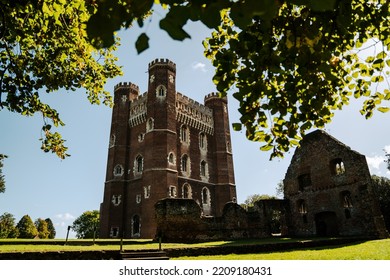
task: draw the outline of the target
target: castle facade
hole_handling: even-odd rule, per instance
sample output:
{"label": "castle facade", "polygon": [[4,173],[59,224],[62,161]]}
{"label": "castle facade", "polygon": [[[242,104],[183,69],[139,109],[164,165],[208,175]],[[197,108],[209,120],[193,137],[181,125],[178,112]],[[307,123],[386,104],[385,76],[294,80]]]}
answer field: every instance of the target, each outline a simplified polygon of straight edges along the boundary
{"label": "castle facade", "polygon": [[155,238],[157,229],[155,204],[162,199],[171,198],[193,199],[200,207],[203,216],[221,216],[225,204],[236,200],[236,196],[227,102],[227,98],[222,98],[215,94],[209,94],[204,99],[203,105],[176,91],[176,66],[171,60],[159,59],[149,63],[148,91],[140,95],[138,86],[131,83],[120,83],[114,87],[114,105],[112,117],[104,195],[100,211],[100,238]]}

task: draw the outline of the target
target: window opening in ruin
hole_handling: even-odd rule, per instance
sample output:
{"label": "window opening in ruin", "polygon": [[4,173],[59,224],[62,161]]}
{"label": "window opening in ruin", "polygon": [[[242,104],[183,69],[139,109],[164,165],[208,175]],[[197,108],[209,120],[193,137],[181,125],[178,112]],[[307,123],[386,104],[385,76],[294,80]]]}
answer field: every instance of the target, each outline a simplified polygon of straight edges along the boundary
{"label": "window opening in ruin", "polygon": [[336,175],[340,175],[345,173],[345,168],[344,163],[341,158],[337,158],[333,160],[332,159],[331,164],[332,174]]}
{"label": "window opening in ruin", "polygon": [[192,198],[192,194],[191,187],[188,183],[185,183],[182,188],[182,198]]}
{"label": "window opening in ruin", "polygon": [[137,204],[141,203],[141,196],[142,195],[138,194],[136,196],[136,202]]}
{"label": "window opening in ruin", "polygon": [[140,221],[140,217],[138,215],[134,215],[132,219],[132,236],[139,236],[140,234],[140,225],[141,227]]}
{"label": "window opening in ruin", "polygon": [[345,191],[341,192],[341,198],[342,204],[344,208],[352,208],[353,206],[352,202],[351,193],[348,191]]}
{"label": "window opening in ruin", "polygon": [[301,214],[305,214],[307,213],[307,209],[306,204],[304,200],[299,200],[298,203],[298,212]]}
{"label": "window opening in ruin", "polygon": [[306,173],[299,176],[298,177],[299,190],[302,191],[306,188],[312,186],[311,177],[310,173]]}

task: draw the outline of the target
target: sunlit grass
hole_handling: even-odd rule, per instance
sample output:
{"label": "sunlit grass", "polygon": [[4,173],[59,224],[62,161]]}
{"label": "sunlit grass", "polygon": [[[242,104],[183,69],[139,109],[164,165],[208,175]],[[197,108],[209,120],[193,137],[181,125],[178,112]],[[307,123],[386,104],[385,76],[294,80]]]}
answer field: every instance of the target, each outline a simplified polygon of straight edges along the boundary
{"label": "sunlit grass", "polygon": [[384,239],[382,240],[373,240],[351,245],[339,246],[333,246],[317,248],[304,249],[282,252],[263,253],[253,254],[236,254],[208,256],[190,257],[182,257],[176,259],[187,260],[202,260],[206,259],[219,260],[390,260],[390,239]]}

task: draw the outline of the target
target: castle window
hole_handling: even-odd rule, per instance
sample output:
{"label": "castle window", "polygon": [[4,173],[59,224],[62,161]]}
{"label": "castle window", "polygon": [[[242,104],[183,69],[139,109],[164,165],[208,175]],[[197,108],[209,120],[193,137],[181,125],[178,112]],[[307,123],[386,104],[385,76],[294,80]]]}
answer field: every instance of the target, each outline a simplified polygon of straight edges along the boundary
{"label": "castle window", "polygon": [[299,190],[302,191],[306,188],[312,186],[311,177],[310,173],[306,173],[304,174],[300,174],[302,175],[298,176],[298,180]]}
{"label": "castle window", "polygon": [[150,184],[149,186],[144,186],[144,198],[149,198],[150,196],[151,188]]}
{"label": "castle window", "polygon": [[168,158],[168,163],[171,164],[175,164],[175,158],[173,153],[171,153],[173,152],[169,153]]}
{"label": "castle window", "polygon": [[113,195],[112,198],[112,202],[114,206],[118,206],[121,202],[121,195]]}
{"label": "castle window", "polygon": [[165,97],[166,95],[166,91],[167,91],[165,87],[166,86],[160,85],[156,88],[156,96],[159,97]]}
{"label": "castle window", "polygon": [[341,158],[337,158],[333,160],[332,160],[330,164],[331,169],[331,173],[334,175],[340,175],[345,173],[345,167],[343,162]]}
{"label": "castle window", "polygon": [[189,130],[187,126],[186,125],[182,125],[180,129],[180,138],[182,143],[189,143]]}
{"label": "castle window", "polygon": [[135,160],[134,163],[134,176],[140,176],[142,174],[144,166],[144,160],[142,156],[140,155],[138,155]]}
{"label": "castle window", "polygon": [[146,131],[149,132],[153,130],[154,128],[154,122],[153,118],[149,118],[148,122],[147,123]]}
{"label": "castle window", "polygon": [[202,204],[209,205],[210,205],[210,190],[206,187],[205,186],[202,190]]}
{"label": "castle window", "polygon": [[142,198],[140,194],[137,194],[136,197],[136,202],[137,204],[141,203],[141,200]]}
{"label": "castle window", "polygon": [[351,208],[353,207],[352,203],[351,194],[349,191],[344,191],[340,193],[341,201],[343,207],[346,208]]}
{"label": "castle window", "polygon": [[168,192],[168,196],[172,198],[175,198],[177,193],[176,188],[176,186],[169,186]]}
{"label": "castle window", "polygon": [[229,140],[228,142],[227,140],[226,145],[227,152],[231,152],[232,150],[231,144]]}
{"label": "castle window", "polygon": [[140,133],[138,136],[138,142],[142,142],[144,139],[144,135],[145,137],[144,133]]}
{"label": "castle window", "polygon": [[188,155],[187,156],[186,154],[182,156],[181,161],[181,171],[184,173],[188,174],[190,171],[190,161]]}
{"label": "castle window", "polygon": [[201,176],[206,177],[208,172],[207,167],[207,163],[205,161],[201,161],[200,168],[200,174]]}
{"label": "castle window", "polygon": [[192,191],[191,186],[187,183],[185,183],[182,187],[182,198],[192,198]]}
{"label": "castle window", "polygon": [[140,217],[138,215],[134,215],[131,222],[132,226],[132,237],[139,237],[140,235],[140,228],[141,226],[140,221]]}
{"label": "castle window", "polygon": [[305,201],[302,198],[300,201],[299,199],[297,203],[298,211],[301,214],[305,214],[307,213],[307,209]]}
{"label": "castle window", "polygon": [[112,238],[118,237],[119,233],[119,227],[111,227],[110,232],[110,237],[114,237]]}
{"label": "castle window", "polygon": [[118,166],[117,164],[114,168],[114,173],[113,171],[115,177],[119,176],[122,176],[124,172],[124,170],[122,166],[118,164]]}
{"label": "castle window", "polygon": [[207,149],[207,141],[206,136],[202,131],[199,135],[199,145],[200,149],[205,150]]}

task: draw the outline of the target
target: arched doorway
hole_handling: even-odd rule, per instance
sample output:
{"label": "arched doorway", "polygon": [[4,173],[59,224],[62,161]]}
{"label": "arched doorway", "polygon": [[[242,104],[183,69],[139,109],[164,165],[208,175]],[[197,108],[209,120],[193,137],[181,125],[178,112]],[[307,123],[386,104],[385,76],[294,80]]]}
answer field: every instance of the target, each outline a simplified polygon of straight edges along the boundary
{"label": "arched doorway", "polygon": [[326,211],[324,212],[316,213],[315,218],[316,232],[318,236],[336,236],[340,233],[339,232],[336,213],[331,211]]}

